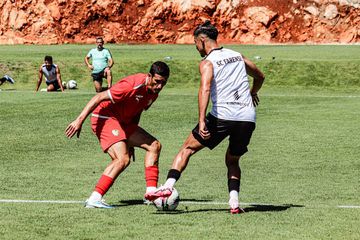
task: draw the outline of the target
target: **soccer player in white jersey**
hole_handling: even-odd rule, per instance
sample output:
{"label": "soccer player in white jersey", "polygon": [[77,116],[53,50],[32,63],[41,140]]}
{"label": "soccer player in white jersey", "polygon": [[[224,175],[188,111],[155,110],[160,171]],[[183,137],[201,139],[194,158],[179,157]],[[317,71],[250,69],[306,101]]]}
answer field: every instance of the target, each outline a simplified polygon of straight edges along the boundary
{"label": "soccer player in white jersey", "polygon": [[63,93],[64,89],[62,85],[61,76],[59,67],[55,64],[54,65],[52,56],[45,56],[44,60],[44,64],[41,65],[39,71],[39,78],[37,82],[36,89],[37,92],[42,82],[43,76],[44,75],[46,80],[47,88],[46,90],[49,92],[52,91],[57,91],[59,88]]}
{"label": "soccer player in white jersey", "polygon": [[[199,121],[197,126],[191,132],[173,161],[172,166],[168,173],[167,180],[164,185],[153,192],[145,194],[145,198],[152,201],[160,197],[165,197],[170,195],[172,189],[186,167],[191,156],[205,147],[213,149],[229,135],[229,144],[225,156],[225,161],[228,171],[227,170],[230,212],[234,214],[245,212],[239,205],[239,197],[241,173],[239,162],[241,156],[247,152],[247,146],[249,143],[252,133],[255,128],[255,108],[259,102],[257,94],[263,83],[265,77],[263,73],[257,68],[255,64],[246,58],[240,53],[219,46],[217,42],[218,31],[208,20],[203,24],[198,26],[194,32],[194,40],[198,51],[204,59],[200,63],[199,68],[201,76],[201,82],[198,94]],[[210,97],[213,104],[211,111],[206,116],[206,112]],[[248,79],[248,74],[254,79],[251,88]]]}

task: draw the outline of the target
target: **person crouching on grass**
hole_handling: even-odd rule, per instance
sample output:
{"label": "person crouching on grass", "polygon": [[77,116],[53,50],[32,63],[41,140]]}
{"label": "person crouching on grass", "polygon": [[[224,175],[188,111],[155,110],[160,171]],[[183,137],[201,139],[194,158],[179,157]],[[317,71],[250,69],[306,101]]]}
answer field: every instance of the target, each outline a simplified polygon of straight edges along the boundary
{"label": "person crouching on grass", "polygon": [[104,171],[97,183],[93,192],[86,202],[84,207],[91,208],[113,208],[113,206],[106,204],[103,197],[112,185],[116,179],[126,168],[130,163],[133,147],[143,148],[146,152],[144,161],[145,168],[146,192],[153,191],[157,186],[159,170],[158,169],[158,161],[161,149],[161,145],[159,141],[145,130],[138,125],[140,118],[142,112],[148,109],[157,98],[159,93],[166,84],[170,73],[169,67],[163,62],[158,61],[152,64],[148,74],[141,73],[128,76],[119,81],[106,91],[98,93],[90,100],[76,119],[67,126],[65,133],[68,138],[73,137],[76,133],[79,138],[83,122],[91,112],[91,126],[93,131],[99,139],[101,147],[104,152],[109,154],[111,161]]}
{"label": "person crouching on grass", "polygon": [[47,88],[46,90],[49,92],[56,91],[59,89],[63,92],[64,92],[64,87],[63,89],[60,71],[60,69],[57,65],[53,63],[53,59],[52,56],[45,56],[44,60],[44,64],[41,65],[39,71],[39,78],[37,82],[36,88],[36,92],[38,91],[41,84],[42,83],[43,75],[45,75],[45,77]]}

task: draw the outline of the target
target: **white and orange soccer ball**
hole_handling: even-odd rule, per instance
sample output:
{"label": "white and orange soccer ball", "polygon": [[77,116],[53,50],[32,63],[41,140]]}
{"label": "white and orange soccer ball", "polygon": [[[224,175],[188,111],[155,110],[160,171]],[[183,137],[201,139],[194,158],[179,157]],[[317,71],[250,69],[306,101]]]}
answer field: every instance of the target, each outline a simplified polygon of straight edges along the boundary
{"label": "white and orange soccer ball", "polygon": [[179,204],[179,202],[180,200],[178,191],[174,188],[172,188],[172,194],[168,197],[160,197],[153,201],[154,202],[154,206],[160,211],[172,211],[176,209]]}

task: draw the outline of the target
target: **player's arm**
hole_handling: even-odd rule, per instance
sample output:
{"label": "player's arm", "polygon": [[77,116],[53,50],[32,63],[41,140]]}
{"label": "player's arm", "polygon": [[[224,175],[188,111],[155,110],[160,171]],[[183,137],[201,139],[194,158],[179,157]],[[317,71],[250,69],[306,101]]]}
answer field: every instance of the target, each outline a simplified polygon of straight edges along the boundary
{"label": "player's arm", "polygon": [[56,70],[56,74],[57,80],[62,92],[64,92],[64,90],[62,84],[61,75],[59,67],[57,65]]}
{"label": "player's arm", "polygon": [[114,61],[111,56],[108,60],[108,67],[109,69],[114,65]]}
{"label": "player's arm", "polygon": [[114,61],[111,53],[110,50],[106,49],[106,54],[108,66],[109,70],[114,64]]}
{"label": "player's arm", "polygon": [[94,70],[93,69],[92,63],[91,65],[89,61],[91,57],[88,55],[86,57],[85,55],[84,61],[87,66],[90,70]]}
{"label": "player's arm", "polygon": [[[108,67],[106,67],[110,70],[109,71],[111,75],[110,68],[113,66],[114,62],[112,58],[111,59],[111,54],[110,57],[108,60]],[[108,85],[109,89],[112,85],[112,78],[108,78],[107,76]]]}
{"label": "player's arm", "polygon": [[206,128],[205,121],[206,113],[209,102],[210,94],[211,83],[213,79],[213,66],[211,62],[207,60],[204,60],[200,63],[199,68],[201,76],[201,81],[199,90],[198,95],[198,99],[199,121],[199,132],[201,136],[205,139],[209,137],[210,135]]}
{"label": "player's arm", "polygon": [[[109,69],[110,74],[111,74],[110,70],[113,65],[114,65],[114,61],[110,52],[109,50],[108,53],[108,57],[107,55],[108,59],[108,63],[106,64],[108,64],[107,68]],[[108,78],[107,76],[108,85],[109,89],[112,85],[112,78]]]}
{"label": "player's arm", "polygon": [[110,96],[108,95],[108,91],[104,91],[95,95],[87,104],[84,108],[80,114],[74,121],[69,124],[65,130],[65,135],[69,138],[73,137],[77,132],[77,137],[81,136],[80,135],[81,129],[83,123],[87,117],[101,102],[106,100],[110,100]]}
{"label": "player's arm", "polygon": [[260,71],[254,63],[245,57],[243,55],[244,63],[245,61],[246,70],[247,74],[253,77],[253,84],[251,90],[251,97],[252,95],[254,105],[257,106],[259,103],[260,102],[258,97],[257,94],[260,89],[261,88],[265,78],[264,74]]}
{"label": "player's arm", "polygon": [[35,91],[37,92],[41,84],[43,76],[42,67],[40,67],[38,75],[38,79]]}

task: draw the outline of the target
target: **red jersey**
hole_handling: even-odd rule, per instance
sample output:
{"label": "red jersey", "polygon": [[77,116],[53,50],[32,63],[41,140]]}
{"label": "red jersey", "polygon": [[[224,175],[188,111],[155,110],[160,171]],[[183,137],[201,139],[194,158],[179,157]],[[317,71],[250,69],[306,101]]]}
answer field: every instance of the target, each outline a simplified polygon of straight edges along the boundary
{"label": "red jersey", "polygon": [[141,114],[143,110],[147,110],[151,105],[157,98],[159,94],[153,93],[148,93],[146,85],[147,74],[140,73],[138,74],[132,75],[124,78],[120,81],[115,84],[107,91],[111,100],[101,102],[97,108],[93,112],[93,116],[97,116],[101,118],[116,118],[119,122],[127,124],[132,123],[137,123],[137,117]]}

